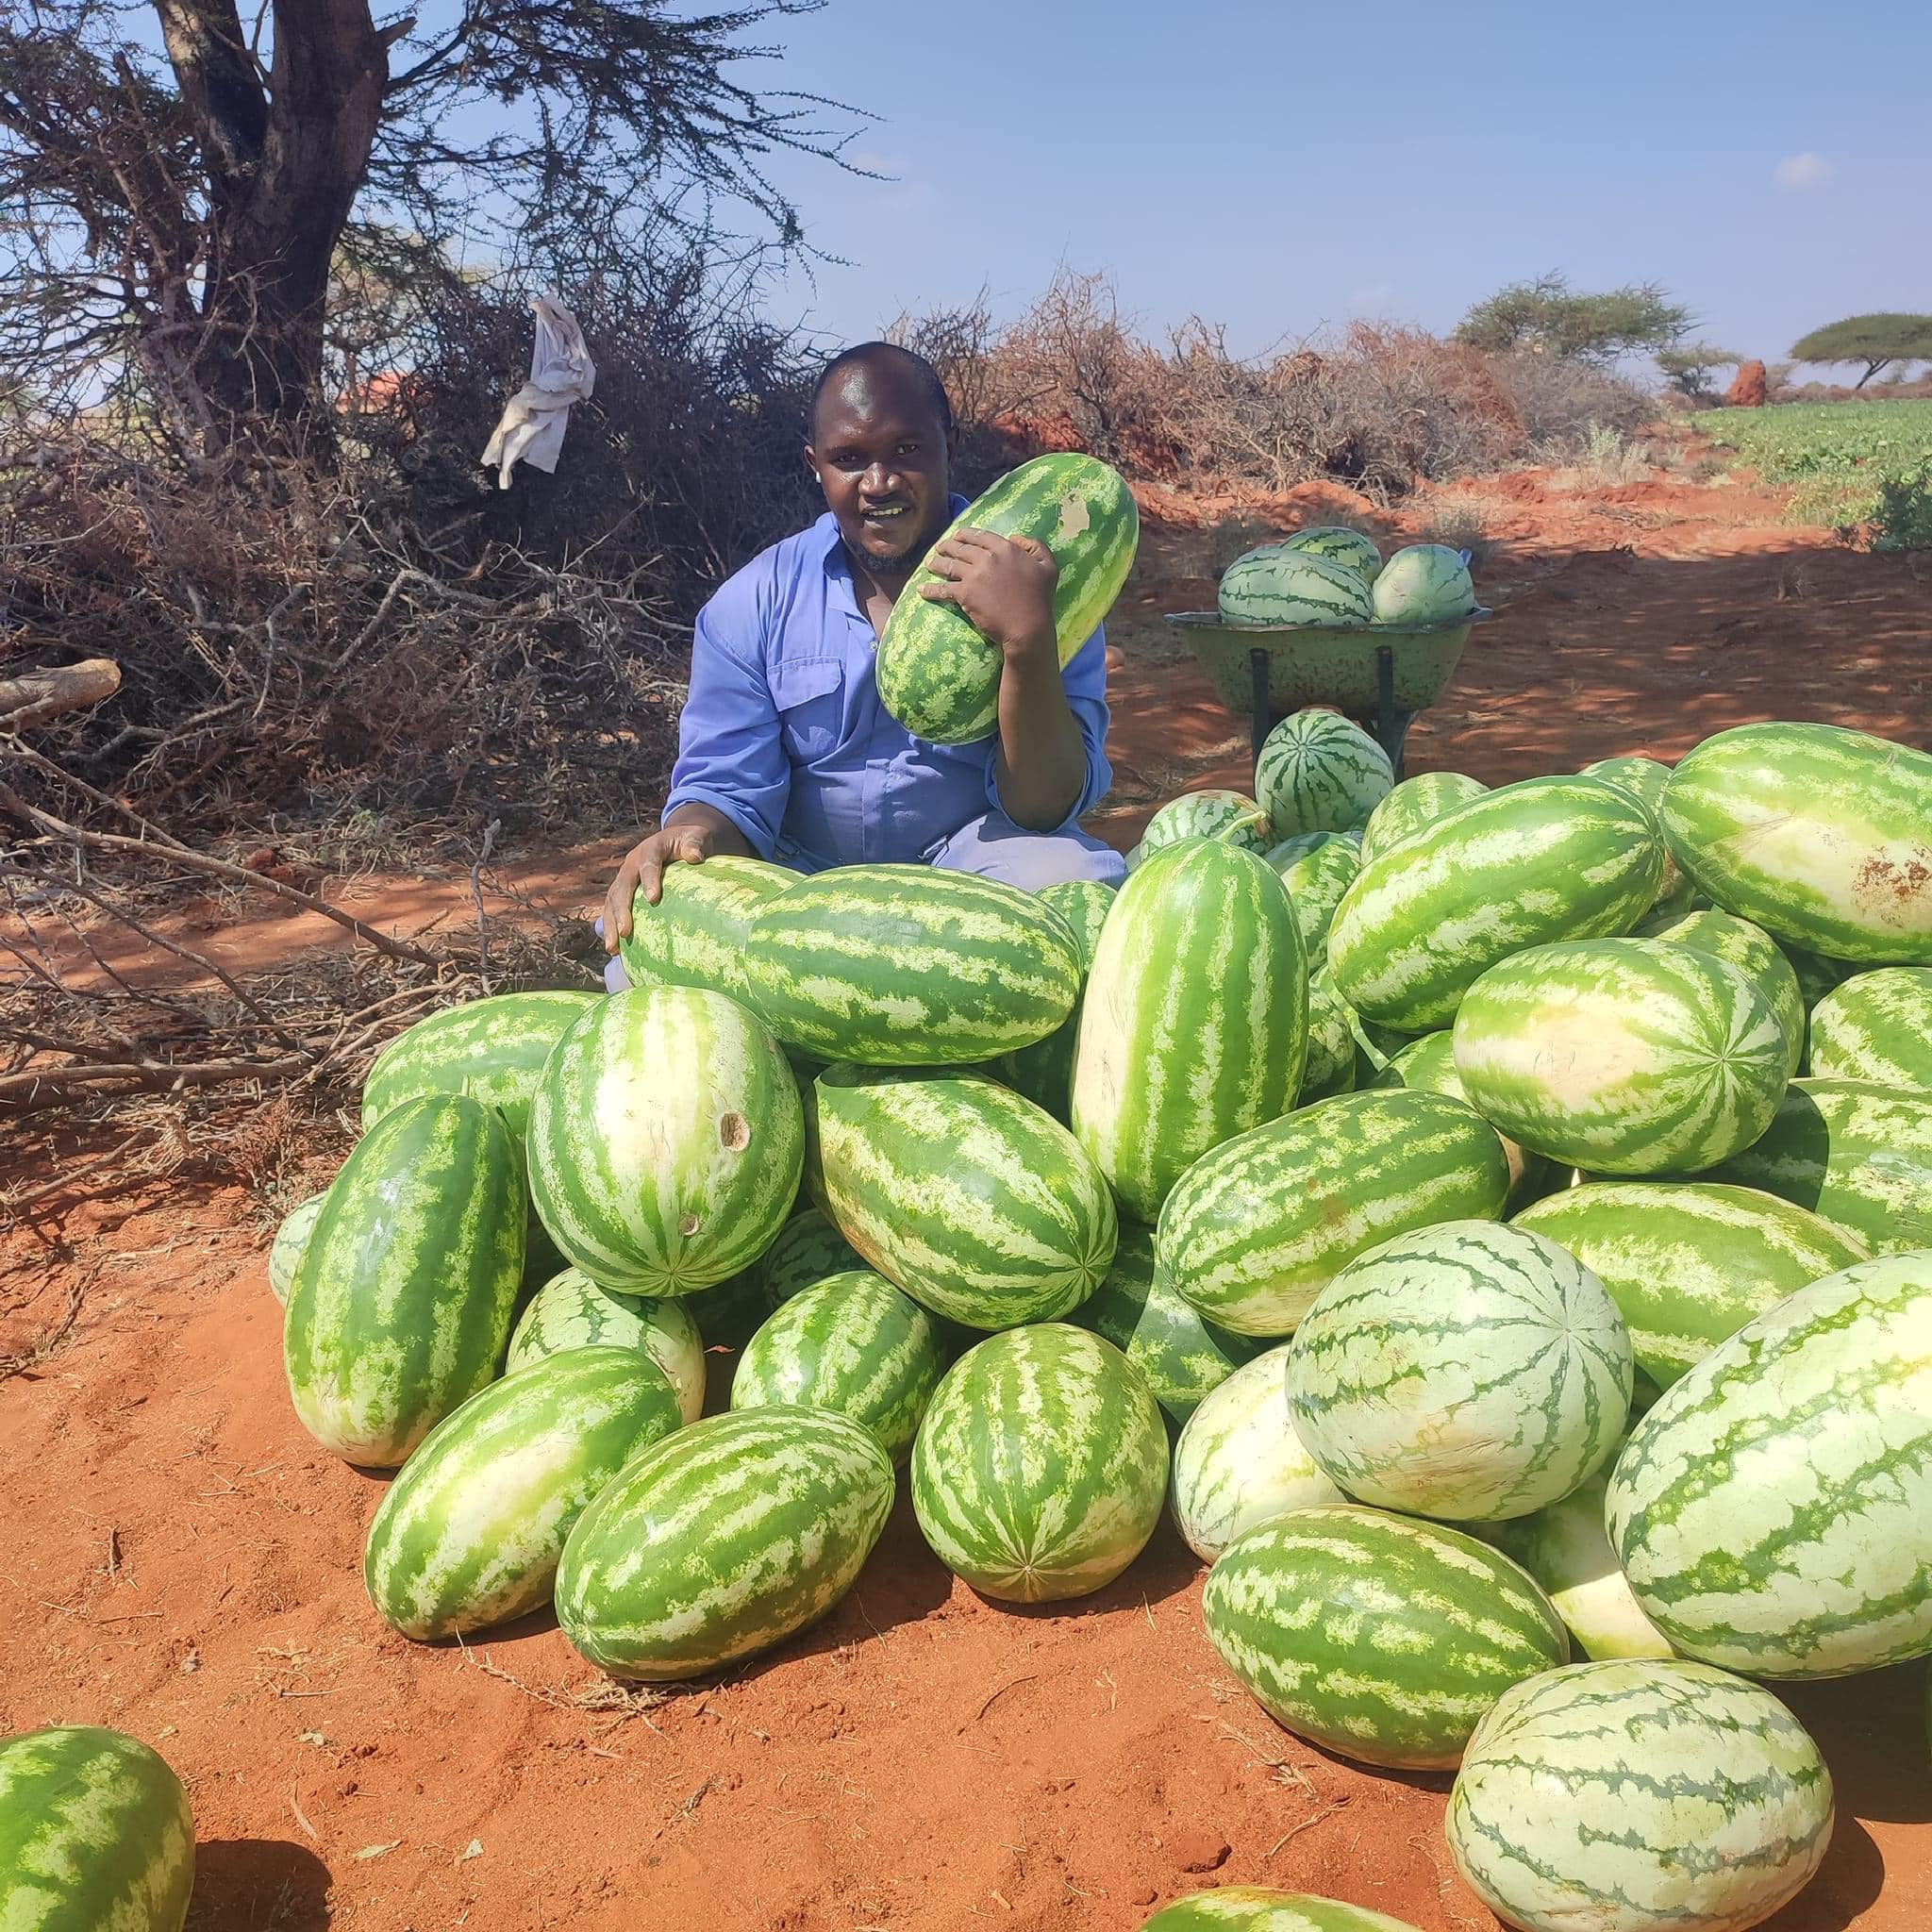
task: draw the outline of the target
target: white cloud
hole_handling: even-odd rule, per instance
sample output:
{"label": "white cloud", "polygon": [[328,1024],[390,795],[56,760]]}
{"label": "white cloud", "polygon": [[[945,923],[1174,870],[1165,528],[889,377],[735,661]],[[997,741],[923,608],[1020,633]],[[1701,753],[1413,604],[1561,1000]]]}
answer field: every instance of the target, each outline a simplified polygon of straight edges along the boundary
{"label": "white cloud", "polygon": [[1821,185],[1830,179],[1836,171],[1832,163],[1816,152],[1805,151],[1778,160],[1772,176],[1777,188],[1788,192],[1802,192]]}

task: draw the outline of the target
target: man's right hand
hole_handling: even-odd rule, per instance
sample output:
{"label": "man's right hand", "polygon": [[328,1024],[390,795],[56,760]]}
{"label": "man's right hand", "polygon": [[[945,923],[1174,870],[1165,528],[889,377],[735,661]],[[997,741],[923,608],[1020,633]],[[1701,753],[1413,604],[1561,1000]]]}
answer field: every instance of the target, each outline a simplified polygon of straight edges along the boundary
{"label": "man's right hand", "polygon": [[632,910],[636,893],[641,891],[648,903],[655,905],[661,900],[663,869],[671,863],[702,863],[706,858],[724,854],[748,856],[751,849],[741,832],[724,815],[696,805],[686,805],[674,821],[641,841],[625,856],[605,897],[602,917],[602,935],[607,953],[615,957],[622,940],[630,936],[633,925]]}

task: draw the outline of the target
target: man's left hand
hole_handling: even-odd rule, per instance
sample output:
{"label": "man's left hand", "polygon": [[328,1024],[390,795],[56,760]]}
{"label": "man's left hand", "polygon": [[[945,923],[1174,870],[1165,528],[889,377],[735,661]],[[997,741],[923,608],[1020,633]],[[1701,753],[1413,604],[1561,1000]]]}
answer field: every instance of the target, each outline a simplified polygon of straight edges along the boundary
{"label": "man's left hand", "polygon": [[942,580],[921,587],[927,600],[952,603],[986,638],[1008,655],[1043,650],[1058,660],[1053,608],[1058,566],[1046,545],[1027,536],[1008,537],[966,526],[942,539],[925,558],[925,566]]}

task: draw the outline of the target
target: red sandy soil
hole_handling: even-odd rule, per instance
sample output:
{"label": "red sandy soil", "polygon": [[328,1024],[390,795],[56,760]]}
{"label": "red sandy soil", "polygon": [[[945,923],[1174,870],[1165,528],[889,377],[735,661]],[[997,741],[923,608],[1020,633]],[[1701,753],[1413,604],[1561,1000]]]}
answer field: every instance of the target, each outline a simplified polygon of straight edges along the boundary
{"label": "red sandy soil", "polygon": [[[979,1601],[926,1554],[904,1504],[852,1596],[823,1626],[725,1679],[660,1694],[613,1695],[542,1617],[470,1648],[412,1646],[377,1624],[359,1585],[360,1542],[381,1487],[315,1450],[289,1410],[264,1258],[270,1214],[244,1187],[180,1180],[40,1204],[0,1239],[0,1356],[46,1343],[39,1363],[0,1387],[12,1555],[0,1588],[0,1733],[61,1721],[115,1724],[157,1743],[188,1780],[198,1824],[200,1877],[190,1924],[202,1928],[665,1927],[671,1932],[1130,1931],[1159,1903],[1202,1886],[1251,1881],[1332,1893],[1441,1932],[1494,1925],[1454,1874],[1441,1831],[1447,1779],[1370,1775],[1277,1729],[1222,1669],[1200,1626],[1200,1569],[1166,1527],[1119,1585],[1078,1605],[1025,1613]],[[1628,750],[1674,757],[1713,728],[1767,715],[1829,719],[1925,742],[1932,605],[1923,562],[1854,554],[1779,524],[1770,498],[1674,481],[1585,497],[1533,473],[1447,498],[1479,505],[1496,547],[1477,579],[1500,615],[1479,630],[1449,693],[1411,734],[1410,770],[1455,766],[1492,783]],[[1246,725],[1216,705],[1158,614],[1209,604],[1218,566],[1273,530],[1348,515],[1401,540],[1427,517],[1384,518],[1337,491],[1235,508],[1150,501],[1141,566],[1114,622],[1117,793],[1104,828],[1125,844],[1158,801],[1193,784],[1246,785]],[[1787,1691],[1827,1752],[1840,1790],[1839,1825],[1824,1871],[1773,1932],[1918,1932],[1932,1922],[1932,1796],[1922,1667]],[[205,907],[195,941],[253,966],[336,941],[308,915],[224,924]],[[403,930],[464,912],[467,878],[361,882],[354,909]],[[529,855],[519,883],[562,906],[594,898],[616,846]],[[44,1178],[45,1144],[17,1128],[0,1179]]]}

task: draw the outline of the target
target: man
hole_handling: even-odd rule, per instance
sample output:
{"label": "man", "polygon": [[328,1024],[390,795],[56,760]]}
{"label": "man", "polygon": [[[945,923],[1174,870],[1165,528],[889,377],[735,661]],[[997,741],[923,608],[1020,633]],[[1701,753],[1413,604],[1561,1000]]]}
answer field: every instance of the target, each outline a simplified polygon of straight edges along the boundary
{"label": "man", "polygon": [[915,569],[965,502],[948,488],[956,433],[942,382],[924,359],[891,344],[869,341],[830,360],[813,390],[807,457],[828,508],[813,525],[765,551],[726,581],[699,614],[679,754],[660,827],[626,855],[607,894],[599,927],[609,954],[630,931],[634,892],[658,903],[664,868],[727,853],[774,858],[804,873],[857,862],[924,862],[995,877],[1029,890],[1077,877],[1119,882],[1124,861],[1076,824],[1108,789],[1105,639],[1097,630],[1061,672],[1052,615],[1058,568],[1044,544],[963,528],[929,558],[940,578],[924,594],[956,605],[1004,655],[996,732],[973,745],[938,746],[914,738],[886,712],[877,694],[874,657],[878,634]]}

